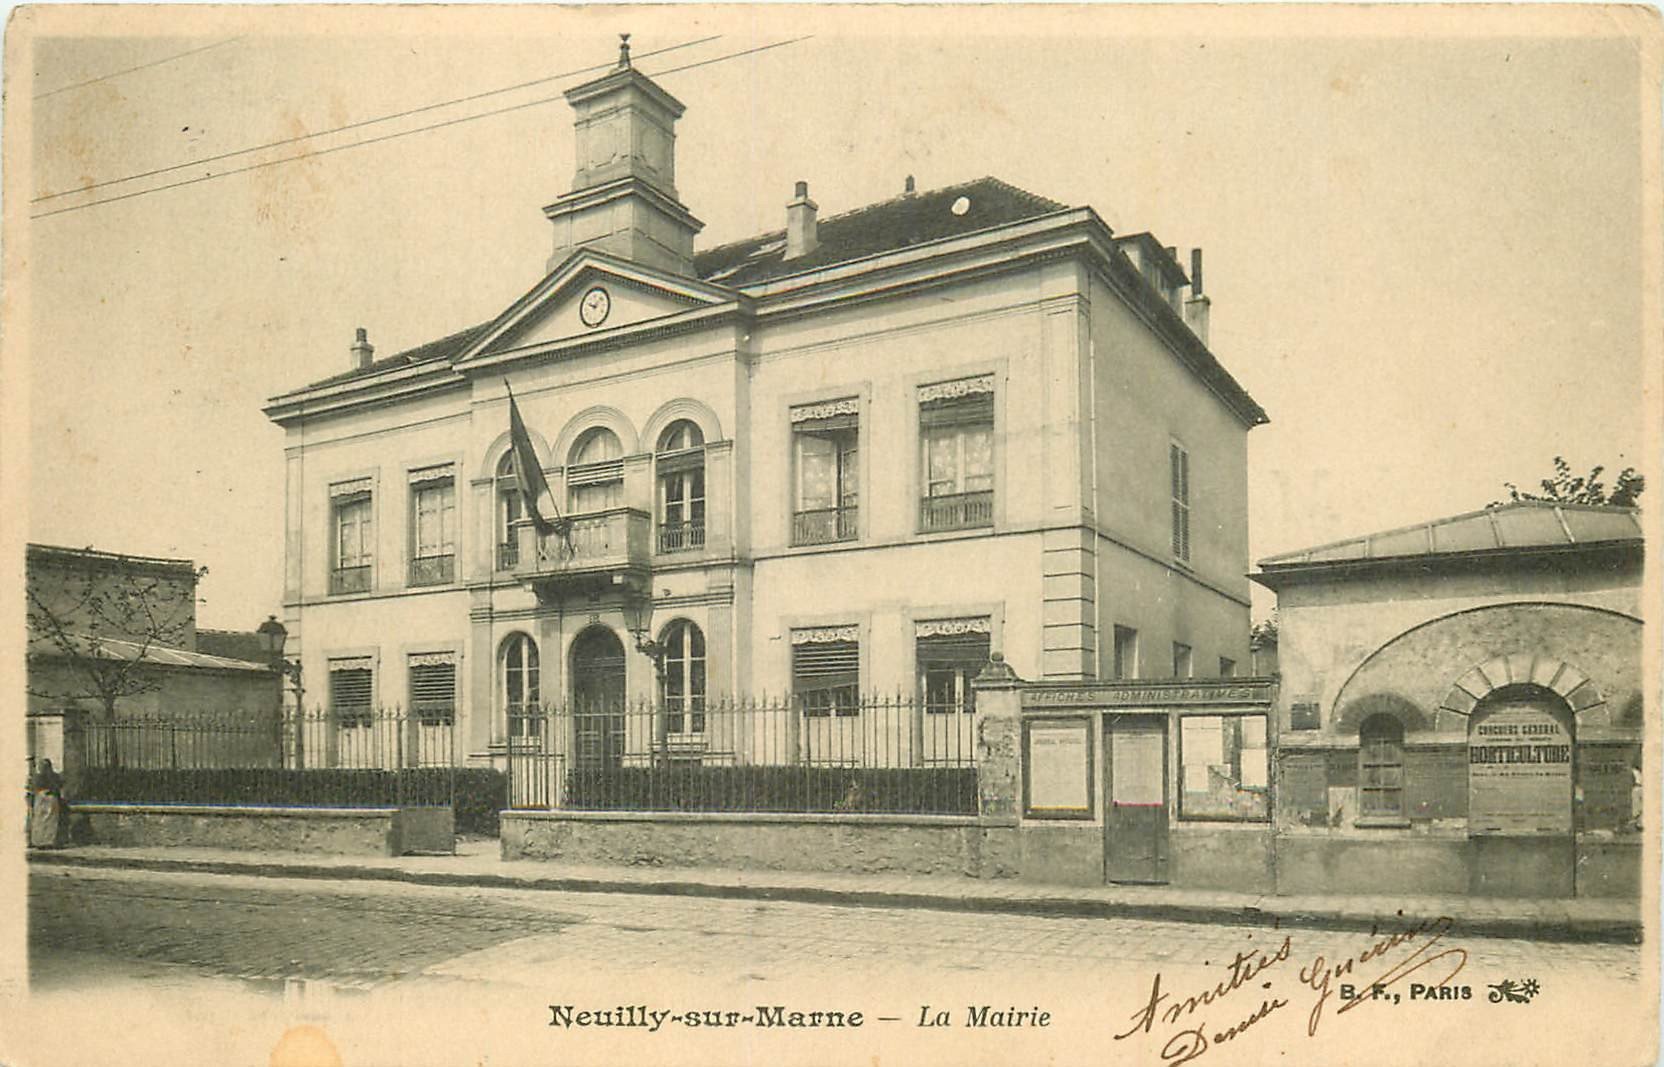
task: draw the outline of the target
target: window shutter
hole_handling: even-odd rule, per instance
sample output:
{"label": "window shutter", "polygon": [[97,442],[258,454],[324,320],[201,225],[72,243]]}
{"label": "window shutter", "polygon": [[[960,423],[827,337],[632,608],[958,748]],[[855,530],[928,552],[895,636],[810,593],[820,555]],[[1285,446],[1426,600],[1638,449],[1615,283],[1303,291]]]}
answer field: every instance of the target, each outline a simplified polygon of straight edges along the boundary
{"label": "window shutter", "polygon": [[838,686],[859,685],[859,645],[851,641],[832,642],[796,644],[793,648],[793,677],[795,687],[820,689]]}
{"label": "window shutter", "polygon": [[358,661],[337,661],[330,665],[330,698],[331,708],[339,724],[346,725],[368,722],[372,716],[373,684],[372,672],[368,664],[360,665]]}
{"label": "window shutter", "polygon": [[972,425],[992,425],[994,417],[993,393],[974,393],[967,395],[922,403],[920,409],[920,427],[925,430]]}
{"label": "window shutter", "polygon": [[420,656],[412,656],[409,671],[409,684],[412,713],[426,725],[450,723],[454,719],[456,670],[455,662],[446,654],[425,654]]}

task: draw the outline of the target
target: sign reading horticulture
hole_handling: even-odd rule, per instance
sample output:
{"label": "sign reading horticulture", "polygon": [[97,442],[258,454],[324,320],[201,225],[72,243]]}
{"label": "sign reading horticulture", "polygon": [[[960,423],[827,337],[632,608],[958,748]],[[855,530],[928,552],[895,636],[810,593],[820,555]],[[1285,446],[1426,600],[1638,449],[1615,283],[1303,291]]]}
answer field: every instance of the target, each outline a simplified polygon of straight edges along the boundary
{"label": "sign reading horticulture", "polygon": [[1471,725],[1468,750],[1470,834],[1496,835],[1570,834],[1572,829],[1572,738],[1566,727],[1539,703],[1503,704]]}
{"label": "sign reading horticulture", "polygon": [[1025,815],[1038,818],[1091,818],[1092,753],[1089,722],[1085,719],[1031,721],[1025,725]]}

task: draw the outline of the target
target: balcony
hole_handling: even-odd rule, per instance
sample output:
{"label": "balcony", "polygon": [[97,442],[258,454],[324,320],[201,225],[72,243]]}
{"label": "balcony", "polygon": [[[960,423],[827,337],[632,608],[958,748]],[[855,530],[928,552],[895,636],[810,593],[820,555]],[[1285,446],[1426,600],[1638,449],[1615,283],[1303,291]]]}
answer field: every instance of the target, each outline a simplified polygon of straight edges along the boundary
{"label": "balcony", "polygon": [[455,580],[455,557],[451,554],[417,557],[410,560],[408,585],[413,586],[423,586],[449,584]]}
{"label": "balcony", "polygon": [[703,519],[690,521],[661,523],[658,532],[658,552],[662,554],[696,550],[703,547],[705,542],[705,531]]}
{"label": "balcony", "polygon": [[644,572],[648,569],[652,542],[652,517],[639,509],[619,507],[599,512],[569,516],[565,530],[541,536],[530,522],[517,523],[518,541],[514,574],[523,581],[541,585],[584,584],[604,584],[614,575]]}
{"label": "balcony", "polygon": [[920,532],[932,532],[983,527],[991,527],[993,523],[993,493],[989,490],[929,497],[921,499]]}
{"label": "balcony", "polygon": [[517,567],[519,559],[519,545],[514,541],[509,541],[496,546],[496,570],[503,572],[513,571]]}
{"label": "balcony", "polygon": [[337,567],[331,572],[330,583],[330,593],[334,595],[366,592],[370,590],[372,570],[371,565]]}
{"label": "balcony", "polygon": [[853,540],[859,535],[858,506],[822,509],[795,512],[792,543],[796,545],[814,545]]}

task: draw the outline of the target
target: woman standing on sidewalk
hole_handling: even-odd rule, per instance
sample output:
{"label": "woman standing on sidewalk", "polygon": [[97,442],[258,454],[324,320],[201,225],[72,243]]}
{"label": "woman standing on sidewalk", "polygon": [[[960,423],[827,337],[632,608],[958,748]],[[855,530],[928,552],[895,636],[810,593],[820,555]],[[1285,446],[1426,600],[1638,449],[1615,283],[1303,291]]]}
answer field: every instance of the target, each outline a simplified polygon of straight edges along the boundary
{"label": "woman standing on sidewalk", "polygon": [[64,816],[63,791],[63,778],[53,767],[50,759],[43,759],[30,784],[34,799],[29,826],[29,843],[31,847],[54,848],[61,846],[66,839],[67,821]]}

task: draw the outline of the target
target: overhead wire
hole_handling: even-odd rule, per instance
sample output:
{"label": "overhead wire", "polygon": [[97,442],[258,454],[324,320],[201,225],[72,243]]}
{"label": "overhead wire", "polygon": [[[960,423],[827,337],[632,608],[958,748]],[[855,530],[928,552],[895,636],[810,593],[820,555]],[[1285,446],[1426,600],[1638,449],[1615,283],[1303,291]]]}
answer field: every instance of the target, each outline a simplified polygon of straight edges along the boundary
{"label": "overhead wire", "polygon": [[[557,95],[520,103],[383,135],[208,174],[42,212],[31,214],[29,219],[36,220],[136,198],[287,163],[318,158],[323,156],[461,124],[559,101],[565,97]],[[659,77],[766,51],[810,39],[814,35],[805,35],[657,72]]]}
{"label": "overhead wire", "polygon": [[34,93],[33,99],[38,100],[103,82],[121,76],[157,66],[226,45],[243,38],[239,35],[174,54],[141,64],[42,92]]}
{"label": "overhead wire", "polygon": [[[446,100],[423,105],[318,131],[307,133],[123,176],[82,185],[75,188],[36,196],[30,203],[36,203],[154,176],[300,142],[332,135],[502,94],[607,68],[610,64],[598,64]],[[714,41],[722,35],[715,35],[644,53],[642,57],[658,55]]]}

